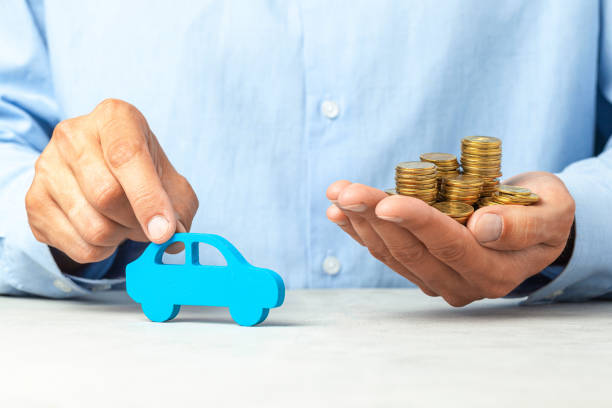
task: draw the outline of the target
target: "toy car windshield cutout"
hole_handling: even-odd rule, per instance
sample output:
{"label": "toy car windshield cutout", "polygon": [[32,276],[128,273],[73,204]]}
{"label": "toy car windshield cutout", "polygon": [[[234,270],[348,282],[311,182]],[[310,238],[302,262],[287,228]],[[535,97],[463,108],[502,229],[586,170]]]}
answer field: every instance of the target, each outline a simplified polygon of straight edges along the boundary
{"label": "toy car windshield cutout", "polygon": [[[170,240],[163,244],[151,243],[139,258],[128,265],[126,269],[126,285],[129,296],[136,302],[141,304],[144,313],[151,321],[162,322],[175,318],[179,312],[181,305],[214,306],[228,306],[232,319],[239,325],[252,326],[265,321],[270,308],[281,306],[284,300],[285,288],[282,278],[275,271],[252,266],[229,241],[219,235],[192,233],[176,233]],[[199,257],[199,243],[208,244],[218,249],[227,262],[227,266],[200,265]],[[176,242],[182,242],[185,246],[185,263],[180,265],[162,263],[162,257],[168,246]]]}

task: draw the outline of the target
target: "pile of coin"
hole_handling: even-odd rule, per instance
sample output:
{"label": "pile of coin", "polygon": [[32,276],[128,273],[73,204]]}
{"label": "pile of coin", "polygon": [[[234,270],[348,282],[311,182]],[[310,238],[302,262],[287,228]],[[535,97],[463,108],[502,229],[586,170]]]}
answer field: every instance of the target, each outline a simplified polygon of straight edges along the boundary
{"label": "pile of coin", "polygon": [[436,202],[438,193],[437,168],[435,164],[429,162],[411,161],[399,163],[396,167],[396,174],[395,176],[396,186],[395,190],[397,194],[409,196],[421,199],[430,205]]}
{"label": "pile of coin", "polygon": [[384,190],[389,195],[399,194],[419,198],[461,223],[465,224],[474,211],[473,205],[480,207],[492,205],[531,205],[540,199],[527,188],[505,185],[500,185],[502,152],[500,139],[486,136],[468,136],[461,140],[461,166],[463,173],[459,172],[459,163],[455,155],[446,153],[424,153],[420,155],[421,162],[414,161],[402,162],[397,165],[395,174],[396,188]]}
{"label": "pile of coin", "polygon": [[437,169],[438,184],[440,185],[442,179],[459,175],[459,163],[455,155],[447,153],[424,153],[420,155],[421,161],[434,163],[436,165]]}
{"label": "pile of coin", "polygon": [[483,182],[482,178],[465,175],[460,175],[443,179],[440,189],[440,198],[446,201],[461,202],[471,205],[477,202],[480,199]]}
{"label": "pile of coin", "polygon": [[497,185],[499,185],[499,179],[502,175],[501,170],[501,159],[502,155],[501,144],[501,140],[495,137],[481,136],[469,136],[462,139],[461,144],[461,166],[463,170],[463,174],[478,177],[483,180],[483,184],[481,192],[481,197],[487,197],[492,195],[496,190]]}
{"label": "pile of coin", "polygon": [[494,204],[511,205],[530,205],[539,201],[539,197],[528,189],[523,187],[508,185],[499,185],[496,192],[491,196],[489,201]]}
{"label": "pile of coin", "polygon": [[454,219],[461,224],[465,225],[467,221],[474,211],[474,208],[470,205],[462,202],[452,201],[445,201],[433,204],[433,207]]}

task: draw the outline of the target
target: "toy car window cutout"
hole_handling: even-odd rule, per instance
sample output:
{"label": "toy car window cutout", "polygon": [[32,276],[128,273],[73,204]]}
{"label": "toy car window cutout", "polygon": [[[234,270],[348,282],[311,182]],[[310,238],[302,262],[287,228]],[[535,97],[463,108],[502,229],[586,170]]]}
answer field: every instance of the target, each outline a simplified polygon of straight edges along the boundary
{"label": "toy car window cutout", "polygon": [[178,241],[164,247],[163,252],[161,258],[161,264],[178,265],[184,265],[186,261],[185,243]]}
{"label": "toy car window cutout", "polygon": [[192,248],[193,264],[199,265],[212,266],[227,266],[227,260],[219,250],[218,248],[209,244],[200,242],[194,242]]}

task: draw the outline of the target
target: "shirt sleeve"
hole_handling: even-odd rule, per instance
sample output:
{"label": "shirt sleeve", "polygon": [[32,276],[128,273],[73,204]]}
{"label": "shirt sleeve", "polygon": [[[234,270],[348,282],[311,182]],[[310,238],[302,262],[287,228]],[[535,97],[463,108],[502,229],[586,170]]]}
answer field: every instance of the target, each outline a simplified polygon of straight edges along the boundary
{"label": "shirt sleeve", "polygon": [[35,161],[48,142],[54,126],[59,120],[59,108],[54,98],[44,31],[44,10],[41,2],[13,1],[0,1],[0,198],[0,212],[3,216],[0,225],[0,294],[11,294],[16,295],[31,294],[50,297],[66,297],[86,294],[98,284],[106,287],[109,283],[102,279],[86,285],[75,281],[59,270],[47,246],[35,240],[29,226],[24,201],[26,193],[33,179]]}
{"label": "shirt sleeve", "polygon": [[573,253],[567,265],[551,282],[532,293],[524,303],[528,304],[555,301],[582,301],[595,298],[612,298],[612,139],[610,135],[612,131],[612,34],[609,27],[612,23],[612,3],[603,1],[601,11],[600,62],[598,77],[598,102],[597,133],[600,140],[607,143],[602,152],[597,156],[571,164],[558,175],[564,182],[576,202],[575,225],[575,237]]}

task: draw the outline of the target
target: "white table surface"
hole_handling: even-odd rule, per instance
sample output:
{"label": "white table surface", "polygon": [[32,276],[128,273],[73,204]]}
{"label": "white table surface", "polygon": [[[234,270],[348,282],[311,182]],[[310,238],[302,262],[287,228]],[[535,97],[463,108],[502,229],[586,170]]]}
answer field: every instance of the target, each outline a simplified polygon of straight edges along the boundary
{"label": "white table surface", "polygon": [[65,301],[0,297],[0,407],[42,406],[61,407],[223,407],[227,406],[306,407],[431,407],[612,406],[612,302],[525,307],[512,300],[485,301],[457,310],[437,299],[429,298],[415,290],[332,290],[288,291],[284,306],[274,310],[260,327],[247,328],[234,325],[226,308],[184,307],[175,321],[161,324],[149,322],[138,307],[123,292],[99,293],[94,299]]}

